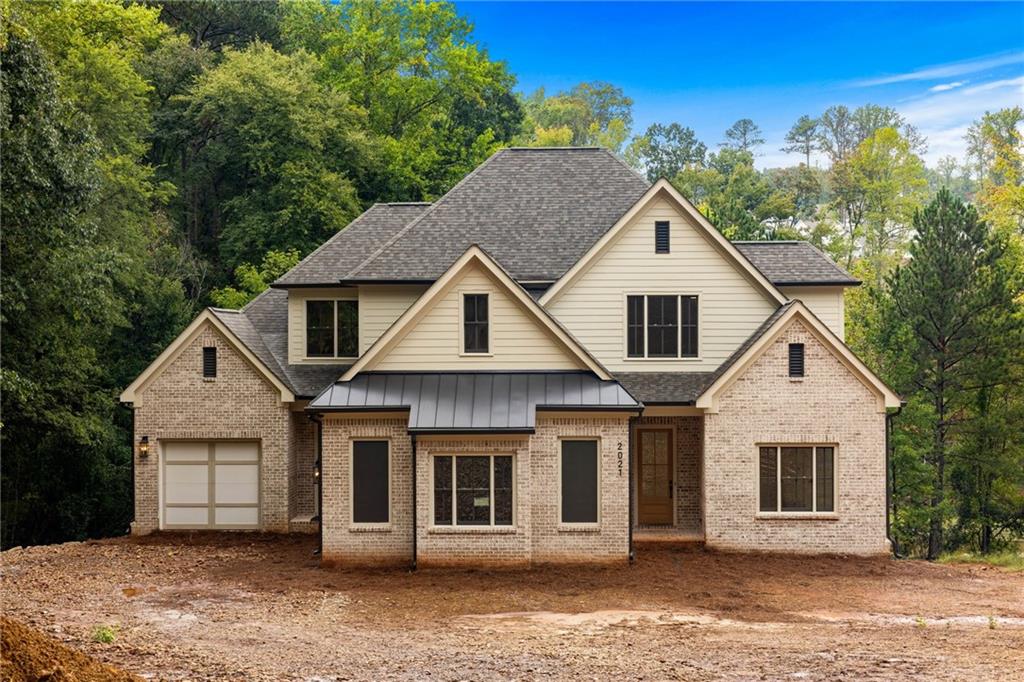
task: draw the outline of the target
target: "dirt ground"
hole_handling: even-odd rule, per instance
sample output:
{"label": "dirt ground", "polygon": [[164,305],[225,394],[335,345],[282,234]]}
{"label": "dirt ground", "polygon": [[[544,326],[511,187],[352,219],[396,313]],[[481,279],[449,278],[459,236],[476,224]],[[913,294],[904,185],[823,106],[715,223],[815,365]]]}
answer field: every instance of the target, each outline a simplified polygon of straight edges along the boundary
{"label": "dirt ground", "polygon": [[[722,554],[682,548],[641,549],[635,566],[540,568],[514,571],[420,570],[325,570],[312,555],[315,537],[191,534],[79,543],[4,552],[0,580],[4,613],[103,661],[146,678],[181,680],[236,679],[258,680],[423,679],[450,680],[567,678],[602,679],[1019,679],[1024,666],[1024,575],[983,566],[951,566],[905,561]],[[117,638],[107,645],[91,641],[96,626],[114,626]]]}

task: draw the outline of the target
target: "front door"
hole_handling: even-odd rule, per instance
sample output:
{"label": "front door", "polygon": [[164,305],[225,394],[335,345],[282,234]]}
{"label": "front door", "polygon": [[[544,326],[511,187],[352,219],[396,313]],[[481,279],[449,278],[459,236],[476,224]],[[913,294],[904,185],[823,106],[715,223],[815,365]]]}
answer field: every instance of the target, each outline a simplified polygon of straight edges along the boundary
{"label": "front door", "polygon": [[674,521],[673,488],[673,434],[671,429],[642,428],[637,431],[638,443],[638,510],[638,524],[643,525],[672,525]]}

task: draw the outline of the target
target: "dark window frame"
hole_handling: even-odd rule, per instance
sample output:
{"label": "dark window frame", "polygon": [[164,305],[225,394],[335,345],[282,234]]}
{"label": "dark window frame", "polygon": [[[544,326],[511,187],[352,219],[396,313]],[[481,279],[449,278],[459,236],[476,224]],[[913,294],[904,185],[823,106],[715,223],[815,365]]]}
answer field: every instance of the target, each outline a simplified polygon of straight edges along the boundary
{"label": "dark window frame", "polygon": [[[596,437],[565,437],[559,439],[558,461],[559,471],[558,489],[559,501],[559,524],[567,526],[584,526],[591,527],[601,525],[601,483],[602,479],[601,470],[601,454],[600,439]],[[565,495],[566,482],[565,443],[588,443],[594,445],[594,483],[595,487],[594,498],[593,520],[566,520]]]}
{"label": "dark window frame", "polygon": [[202,350],[202,375],[204,379],[212,379],[217,377],[218,364],[217,351],[217,346],[204,346]]}
{"label": "dark window frame", "polygon": [[[628,293],[625,298],[625,360],[700,360],[700,294]],[[675,353],[651,354],[651,326],[659,326],[663,335],[665,328],[673,325],[652,325],[652,312],[649,301],[652,297],[675,298]],[[662,342],[664,348],[664,336]]]}
{"label": "dark window frame", "polygon": [[[359,339],[360,335],[359,314],[359,298],[311,298],[305,300],[305,335],[304,358],[309,359],[344,359],[355,358],[359,356]],[[310,304],[331,303],[331,321],[329,326],[331,337],[331,354],[310,354]],[[352,311],[349,321],[354,321],[354,330],[350,324],[342,328],[343,316],[341,310],[343,306]],[[325,324],[317,329],[322,332],[329,327]],[[342,348],[343,342],[347,347]]]}
{"label": "dark window frame", "polygon": [[790,343],[788,346],[788,376],[791,378],[803,378],[806,374],[806,365],[805,344],[801,343]]}
{"label": "dark window frame", "polygon": [[670,221],[664,220],[655,221],[655,254],[670,254],[671,230]]}
{"label": "dark window frame", "polygon": [[[832,515],[837,513],[838,481],[836,474],[837,444],[799,443],[795,444],[763,444],[758,446],[757,514],[771,516]],[[806,477],[797,472],[787,477],[784,465],[784,456],[794,456],[798,450],[809,450],[808,456],[811,472],[808,497],[810,502],[810,509],[787,508],[786,499],[788,493],[791,497],[795,490]],[[768,482],[762,479],[769,472],[773,477],[769,492],[770,504],[766,504],[765,493]],[[770,453],[774,455],[774,462],[769,461]],[[787,478],[790,482],[787,489]]]}
{"label": "dark window frame", "polygon": [[[392,484],[393,468],[392,445],[390,439],[378,438],[356,438],[351,441],[349,469],[349,495],[350,521],[353,525],[368,526],[390,526],[393,514],[392,503]],[[386,498],[385,505],[387,516],[386,520],[375,519],[367,520],[357,519],[357,495],[356,450],[359,443],[384,443],[386,450],[386,467],[385,476]]]}
{"label": "dark window frame", "polygon": [[[430,486],[430,526],[438,528],[456,528],[507,529],[516,527],[517,519],[516,507],[517,501],[517,485],[516,458],[514,454],[498,452],[499,453],[439,453],[431,456]],[[458,505],[459,489],[458,471],[460,459],[465,460],[475,458],[488,458],[488,472],[489,522],[485,524],[468,521],[460,521]],[[447,521],[438,521],[437,490],[437,473],[439,460],[446,460],[449,468],[449,486],[441,489],[450,494],[450,512]],[[499,490],[508,492],[510,510],[508,523],[497,523],[496,494]],[[506,459],[509,467],[509,476],[508,487],[495,487],[496,459]]]}
{"label": "dark window frame", "polygon": [[[489,292],[475,292],[467,291],[460,294],[460,312],[462,328],[462,334],[461,355],[491,355],[490,320],[491,307]],[[473,319],[468,315],[470,298],[474,300],[473,309]],[[480,300],[483,300],[483,320],[479,319],[480,315]],[[478,345],[482,341],[482,348]]]}

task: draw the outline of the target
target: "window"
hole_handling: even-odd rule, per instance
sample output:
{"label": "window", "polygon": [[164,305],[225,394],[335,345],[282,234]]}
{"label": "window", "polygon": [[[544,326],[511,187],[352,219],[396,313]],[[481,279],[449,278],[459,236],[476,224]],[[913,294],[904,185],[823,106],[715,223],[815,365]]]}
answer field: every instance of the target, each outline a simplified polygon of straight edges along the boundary
{"label": "window", "polygon": [[804,377],[804,344],[800,343],[791,343],[788,348],[789,356],[789,377]]}
{"label": "window", "polygon": [[202,374],[204,378],[215,378],[217,375],[217,351],[216,347],[203,347],[202,366]]}
{"label": "window", "polygon": [[698,297],[694,295],[629,295],[626,302],[627,312],[627,358],[698,358]]}
{"label": "window", "polygon": [[433,523],[437,526],[511,526],[513,522],[513,458],[509,455],[471,455],[467,456],[434,456],[433,461]]}
{"label": "window", "polygon": [[670,252],[670,225],[669,221],[655,221],[655,252],[661,254]]}
{"label": "window", "polygon": [[358,353],[358,300],[311,300],[306,302],[306,356],[312,358],[357,357]]}
{"label": "window", "polygon": [[390,521],[389,476],[389,445],[388,441],[372,440],[353,441],[352,448],[351,486],[352,506],[352,523],[366,523],[385,524]]}
{"label": "window", "polygon": [[488,294],[463,294],[463,323],[464,353],[489,353]]}
{"label": "window", "polygon": [[834,448],[830,446],[766,446],[759,449],[759,512],[834,512]]}
{"label": "window", "polygon": [[598,476],[599,464],[597,440],[562,440],[561,445],[561,523],[598,523]]}

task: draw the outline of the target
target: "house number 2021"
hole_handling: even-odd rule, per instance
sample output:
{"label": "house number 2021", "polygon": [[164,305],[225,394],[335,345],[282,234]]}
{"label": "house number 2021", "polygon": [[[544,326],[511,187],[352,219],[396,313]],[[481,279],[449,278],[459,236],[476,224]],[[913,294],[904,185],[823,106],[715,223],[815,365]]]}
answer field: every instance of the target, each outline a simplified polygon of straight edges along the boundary
{"label": "house number 2021", "polygon": [[621,477],[623,474],[624,462],[623,443],[618,441],[617,448],[617,463],[618,475]]}

